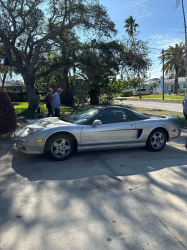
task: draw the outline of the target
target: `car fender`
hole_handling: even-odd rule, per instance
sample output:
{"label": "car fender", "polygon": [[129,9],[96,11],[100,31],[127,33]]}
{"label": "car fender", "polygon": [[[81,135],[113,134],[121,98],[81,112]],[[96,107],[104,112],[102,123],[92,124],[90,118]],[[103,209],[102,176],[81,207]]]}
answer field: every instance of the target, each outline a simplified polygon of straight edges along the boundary
{"label": "car fender", "polygon": [[169,131],[167,127],[165,125],[161,124],[162,125],[155,126],[151,126],[149,135],[152,134],[150,133],[156,129],[162,129],[166,132],[167,140],[169,139]]}
{"label": "car fender", "polygon": [[42,143],[37,143],[37,146],[45,146],[46,143],[49,137],[55,134],[60,133],[67,133],[73,136],[76,140],[78,145],[81,144],[81,139],[80,137],[82,126],[73,126],[71,127],[62,127],[48,128],[41,131],[39,131],[33,134],[33,135],[35,138],[35,140],[40,139],[42,140]]}

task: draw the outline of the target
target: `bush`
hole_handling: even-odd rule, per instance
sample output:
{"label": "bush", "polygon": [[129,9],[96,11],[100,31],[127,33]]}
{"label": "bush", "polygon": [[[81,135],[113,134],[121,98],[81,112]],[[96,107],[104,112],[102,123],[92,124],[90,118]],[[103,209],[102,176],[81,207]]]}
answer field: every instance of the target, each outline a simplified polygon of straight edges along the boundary
{"label": "bush", "polygon": [[13,92],[9,92],[7,93],[10,98],[12,102],[23,102],[27,101],[27,93],[25,92],[17,93]]}
{"label": "bush", "polygon": [[123,90],[121,96],[122,97],[128,97],[133,96],[133,90]]}
{"label": "bush", "polygon": [[13,132],[16,128],[16,116],[14,108],[12,103],[7,93],[0,91],[0,133],[6,133]]}
{"label": "bush", "polygon": [[114,99],[112,96],[110,96],[100,99],[100,104],[103,105],[111,105],[113,103]]}
{"label": "bush", "polygon": [[183,89],[178,89],[177,92],[179,94],[185,94],[186,92],[186,88],[181,88]]}

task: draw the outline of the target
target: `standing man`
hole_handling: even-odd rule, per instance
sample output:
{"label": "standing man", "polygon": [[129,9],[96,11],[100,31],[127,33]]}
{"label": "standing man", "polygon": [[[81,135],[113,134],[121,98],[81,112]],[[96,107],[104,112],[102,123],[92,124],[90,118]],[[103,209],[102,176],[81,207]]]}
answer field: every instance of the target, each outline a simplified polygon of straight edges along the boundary
{"label": "standing man", "polygon": [[63,90],[60,88],[58,88],[57,91],[53,96],[51,104],[52,104],[52,107],[55,112],[55,117],[60,117],[60,109],[61,105],[60,96]]}

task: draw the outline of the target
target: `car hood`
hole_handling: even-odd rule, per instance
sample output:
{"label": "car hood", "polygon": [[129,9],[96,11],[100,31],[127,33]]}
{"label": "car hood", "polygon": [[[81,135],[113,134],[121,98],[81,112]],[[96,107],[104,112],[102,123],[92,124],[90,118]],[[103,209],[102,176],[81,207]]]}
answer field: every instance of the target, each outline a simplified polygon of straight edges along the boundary
{"label": "car hood", "polygon": [[75,124],[67,122],[61,120],[57,117],[48,117],[50,118],[46,118],[38,120],[27,120],[27,125],[28,123],[29,127],[37,127],[35,126],[40,127],[50,128],[52,127],[63,126],[63,125],[65,126],[69,125],[67,126],[72,126]]}

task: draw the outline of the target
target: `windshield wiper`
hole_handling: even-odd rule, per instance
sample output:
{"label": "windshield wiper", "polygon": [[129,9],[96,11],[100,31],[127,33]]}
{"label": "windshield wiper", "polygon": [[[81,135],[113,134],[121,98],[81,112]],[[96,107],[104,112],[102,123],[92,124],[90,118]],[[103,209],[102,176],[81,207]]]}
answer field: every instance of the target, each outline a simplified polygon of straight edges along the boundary
{"label": "windshield wiper", "polygon": [[71,113],[70,115],[72,115],[77,108],[79,107],[80,103],[80,101],[78,104]]}

